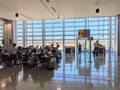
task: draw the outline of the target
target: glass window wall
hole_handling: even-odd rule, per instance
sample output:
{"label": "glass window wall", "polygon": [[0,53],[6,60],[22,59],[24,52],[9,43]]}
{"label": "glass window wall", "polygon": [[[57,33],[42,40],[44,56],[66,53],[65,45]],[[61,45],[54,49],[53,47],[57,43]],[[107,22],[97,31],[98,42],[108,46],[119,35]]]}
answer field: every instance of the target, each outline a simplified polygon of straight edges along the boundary
{"label": "glass window wall", "polygon": [[[90,36],[93,37],[92,46],[96,40],[99,40],[101,44],[105,46],[108,51],[111,47],[112,48],[115,50],[116,50],[117,28],[117,16],[113,16],[111,17],[101,17],[83,18],[76,18],[60,20],[46,20],[28,21],[23,21],[26,23],[21,22],[17,22],[17,27],[16,25],[17,33],[17,44],[19,45],[23,45],[23,41],[26,41],[24,42],[26,46],[32,45],[37,46],[35,45],[39,45],[41,46],[43,42],[41,41],[44,41],[44,44],[50,45],[52,43],[56,43],[57,41],[60,45],[60,48],[63,49],[63,41],[65,41],[65,46],[70,46],[74,47],[75,45],[76,39],[78,36],[78,30],[90,29]],[[23,36],[24,35],[26,36]],[[25,38],[22,38],[23,37]]]}

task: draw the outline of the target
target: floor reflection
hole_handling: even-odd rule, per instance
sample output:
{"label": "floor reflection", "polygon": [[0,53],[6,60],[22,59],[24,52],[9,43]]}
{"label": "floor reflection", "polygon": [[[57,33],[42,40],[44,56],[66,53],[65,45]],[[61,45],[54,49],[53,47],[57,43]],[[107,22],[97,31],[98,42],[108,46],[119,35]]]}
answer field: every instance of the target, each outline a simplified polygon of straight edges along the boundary
{"label": "floor reflection", "polygon": [[[65,63],[62,63],[64,67],[63,71],[62,70],[63,67],[59,68],[59,70],[55,71],[55,73],[56,71],[55,76],[57,76],[59,75],[56,75],[56,73],[60,75],[61,73],[61,77],[62,79],[62,74],[65,79],[64,80],[72,81],[72,80],[80,83],[84,83],[85,85],[86,87],[86,85],[99,86],[105,86],[103,87],[109,86],[114,87],[116,82],[117,82],[116,77],[115,77],[117,73],[117,68],[116,64],[117,60],[116,55],[110,53],[106,53],[106,54],[105,58],[104,56],[97,56],[93,57],[93,54],[90,61],[90,57],[89,52],[87,53],[82,53],[77,55],[79,56],[74,59],[71,59],[74,57],[65,58]],[[69,65],[68,63],[69,60]]]}
{"label": "floor reflection", "polygon": [[38,69],[31,69],[33,70],[29,69],[31,70],[25,69],[23,71],[23,80],[28,80],[26,79],[32,78],[32,79],[35,85],[36,84],[41,86],[39,87],[44,87],[44,82],[46,82],[52,80],[52,77],[54,77],[54,70],[50,70],[50,71],[44,69],[44,70],[40,68],[36,68]]}
{"label": "floor reflection", "polygon": [[1,86],[0,84],[0,90],[16,90],[16,87],[18,79],[17,76],[18,78],[18,74],[21,70],[21,68],[19,65],[17,68],[11,67],[3,69],[0,71],[0,82]]}
{"label": "floor reflection", "polygon": [[54,70],[48,70],[43,66],[45,65],[38,67],[40,68],[31,68],[23,69],[21,65],[10,67],[5,68],[1,70],[0,71],[0,90],[58,90],[56,89],[67,90],[91,90],[119,90],[120,88],[120,77],[119,79],[120,73],[119,69],[120,65],[120,62],[117,62],[118,59],[117,58],[116,54],[110,53],[106,53],[105,57],[101,56],[95,57],[91,54],[91,58],[89,52],[85,53],[85,52],[75,55],[75,54],[68,55],[64,55],[67,57],[63,57],[60,63],[55,63],[55,67]]}

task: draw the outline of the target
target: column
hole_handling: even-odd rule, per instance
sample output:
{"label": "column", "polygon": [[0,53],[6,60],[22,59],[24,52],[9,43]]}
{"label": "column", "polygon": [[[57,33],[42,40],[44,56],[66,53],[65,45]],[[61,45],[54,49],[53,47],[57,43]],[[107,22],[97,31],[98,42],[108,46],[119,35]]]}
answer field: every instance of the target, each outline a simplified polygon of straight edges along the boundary
{"label": "column", "polygon": [[118,48],[118,59],[117,66],[117,70],[118,74],[117,72],[117,77],[116,77],[118,81],[116,84],[118,85],[116,85],[119,89],[120,87],[120,77],[119,79],[120,73],[120,13],[118,16],[118,41],[117,42],[118,46],[117,44]]}
{"label": "column", "polygon": [[10,51],[10,50],[12,43],[16,43],[14,42],[13,41],[13,21],[4,21],[4,28],[3,35],[4,45],[4,49],[6,49]]}
{"label": "column", "polygon": [[118,56],[120,56],[120,13],[118,16]]}
{"label": "column", "polygon": [[46,38],[45,33],[45,27],[44,23],[45,24],[43,19],[42,24],[42,45],[44,48],[45,42],[45,36]]}
{"label": "column", "polygon": [[26,28],[26,23],[27,22],[23,21],[23,47],[27,47],[26,36],[26,30],[27,26]]}
{"label": "column", "polygon": [[112,46],[111,48],[112,44],[112,17],[110,17],[109,20],[109,50],[111,53]]}

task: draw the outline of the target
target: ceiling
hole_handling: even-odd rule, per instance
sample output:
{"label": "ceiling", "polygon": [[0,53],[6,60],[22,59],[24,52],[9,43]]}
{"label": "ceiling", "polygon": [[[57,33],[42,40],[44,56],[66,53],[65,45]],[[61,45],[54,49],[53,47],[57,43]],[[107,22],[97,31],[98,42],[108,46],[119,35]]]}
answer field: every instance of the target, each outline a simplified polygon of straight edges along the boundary
{"label": "ceiling", "polygon": [[[111,16],[120,14],[120,0],[0,0],[0,17],[3,18],[11,20],[32,20],[49,19],[56,19],[61,18],[59,19],[70,18],[87,17],[104,16]],[[99,8],[100,12],[98,13],[96,13],[96,9]],[[19,15],[19,17],[16,17],[15,14],[18,13]]]}

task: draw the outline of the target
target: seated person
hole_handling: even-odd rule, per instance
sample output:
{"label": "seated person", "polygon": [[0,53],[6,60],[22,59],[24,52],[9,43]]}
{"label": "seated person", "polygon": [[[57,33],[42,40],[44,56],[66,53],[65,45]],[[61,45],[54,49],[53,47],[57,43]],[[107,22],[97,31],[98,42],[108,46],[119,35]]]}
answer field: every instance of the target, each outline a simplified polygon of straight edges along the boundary
{"label": "seated person", "polygon": [[36,49],[33,49],[30,54],[30,59],[33,60],[36,54]]}
{"label": "seated person", "polygon": [[49,56],[45,56],[43,49],[41,49],[41,51],[39,55],[38,56],[40,60],[45,61],[49,61],[50,59],[50,57]]}
{"label": "seated person", "polygon": [[32,60],[31,64],[32,62],[33,67],[37,67],[38,66],[37,63],[38,59],[38,55],[36,53],[36,49],[35,48],[31,51],[30,58],[31,62]]}
{"label": "seated person", "polygon": [[52,56],[52,51],[51,53],[50,48],[48,48],[46,52],[46,55],[51,56]]}
{"label": "seated person", "polygon": [[54,55],[56,52],[56,48],[54,46],[52,49],[51,47],[51,51]]}
{"label": "seated person", "polygon": [[3,57],[4,56],[3,60],[4,59],[3,61],[7,61],[9,64],[10,60],[10,55],[7,49],[6,51],[5,49],[4,53]]}
{"label": "seated person", "polygon": [[7,51],[9,50],[5,50],[4,53],[5,56],[10,56],[9,52]]}
{"label": "seated person", "polygon": [[61,46],[56,42],[57,46],[56,44],[56,49],[57,49]]}

